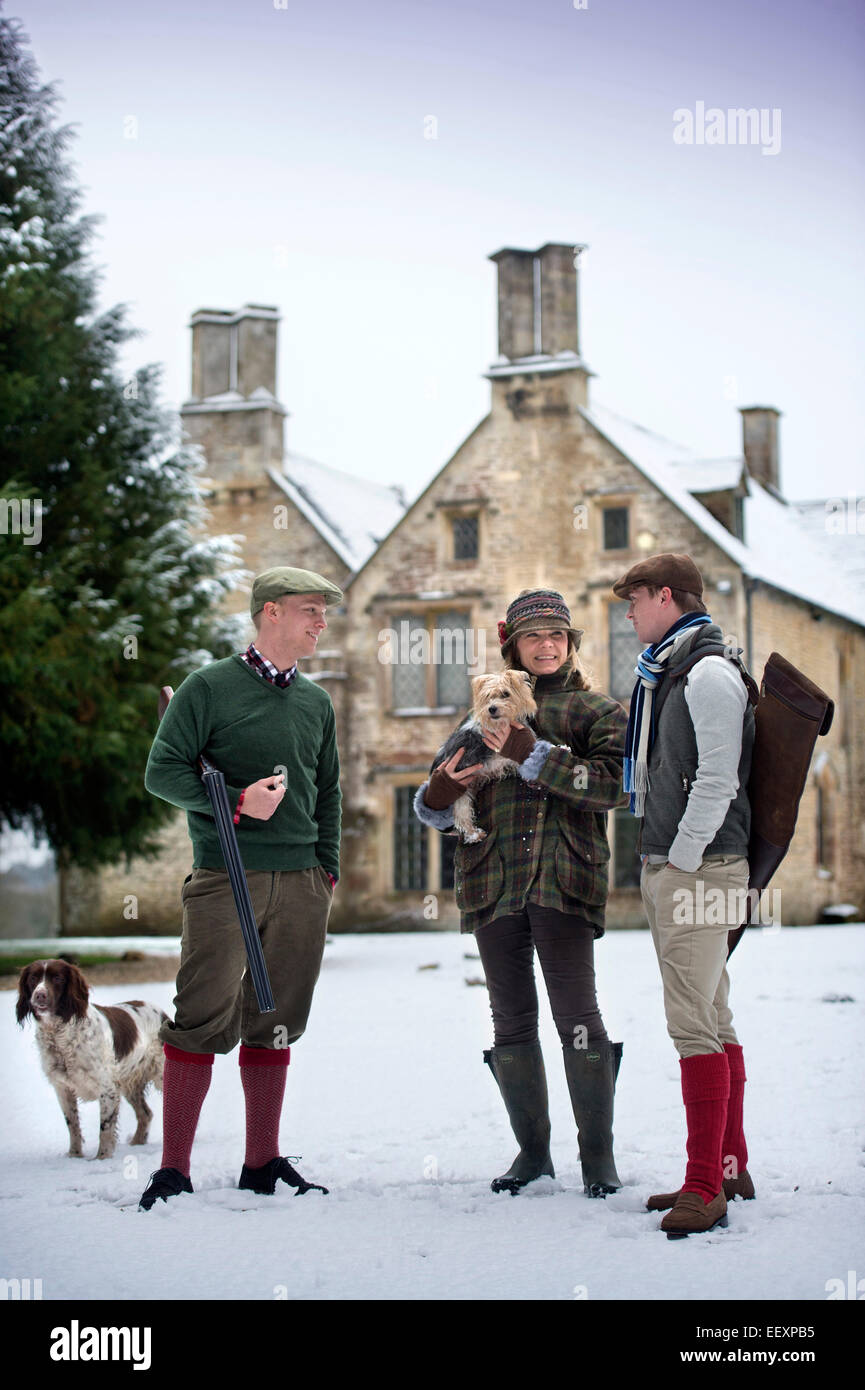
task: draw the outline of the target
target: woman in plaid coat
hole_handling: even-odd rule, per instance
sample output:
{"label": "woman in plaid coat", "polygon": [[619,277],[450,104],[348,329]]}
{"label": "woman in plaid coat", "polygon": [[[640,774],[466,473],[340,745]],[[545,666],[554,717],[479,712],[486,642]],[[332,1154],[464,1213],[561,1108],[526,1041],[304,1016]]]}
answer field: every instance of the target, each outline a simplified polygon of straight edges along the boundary
{"label": "woman in plaid coat", "polygon": [[[620,1188],[612,1147],[613,1095],[623,1045],[609,1041],[596,1001],[593,958],[594,937],[603,936],[609,854],[605,812],[626,802],[621,785],[627,716],[619,702],[589,690],[576,659],[581,636],[561,595],[551,590],[523,590],[511,604],[499,632],[504,665],[531,674],[538,711],[533,729],[513,723],[507,736],[488,735],[487,745],[519,764],[518,774],[479,787],[474,812],[487,837],[476,843],[460,843],[455,855],[455,887],[463,931],[474,932],[485,972],[494,1026],[494,1046],[483,1054],[499,1086],[520,1151],[508,1171],[492,1183],[493,1190],[514,1192],[540,1176],[553,1176],[546,1078],[538,1036],[538,1007],[532,958],[537,950],[563,1052],[566,1077],[577,1126],[584,1190],[595,1198]],[[452,806],[478,771],[478,766],[459,767],[461,752],[440,765],[415,795],[418,819],[445,832],[453,830]]]}

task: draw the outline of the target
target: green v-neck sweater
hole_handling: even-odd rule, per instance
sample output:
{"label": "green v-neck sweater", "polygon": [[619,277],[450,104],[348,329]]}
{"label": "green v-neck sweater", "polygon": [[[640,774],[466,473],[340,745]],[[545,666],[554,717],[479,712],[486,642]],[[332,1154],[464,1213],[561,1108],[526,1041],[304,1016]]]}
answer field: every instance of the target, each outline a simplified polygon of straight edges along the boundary
{"label": "green v-neck sweater", "polygon": [[259,676],[238,654],[216,662],[188,676],[176,691],[161,722],[147,761],[144,784],[150,792],[186,811],[194,852],[194,868],[225,868],[208,797],[195,764],[202,752],[225,776],[232,812],[243,788],[277,771],[285,774],[286,793],[270,820],[257,820],[241,813],[236,829],[240,854],[247,870],[293,870],[313,867],[317,863],[338,879],[341,812],[339,766],[333,706],[328,693],[301,673],[283,689]]}

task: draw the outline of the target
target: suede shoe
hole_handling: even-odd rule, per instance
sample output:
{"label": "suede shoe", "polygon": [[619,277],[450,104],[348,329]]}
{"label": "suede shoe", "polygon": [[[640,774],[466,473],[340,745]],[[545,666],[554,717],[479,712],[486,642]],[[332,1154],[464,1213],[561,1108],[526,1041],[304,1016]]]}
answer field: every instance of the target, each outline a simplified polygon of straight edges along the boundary
{"label": "suede shoe", "polygon": [[755,1198],[755,1190],[753,1182],[746,1168],[743,1168],[736,1178],[723,1179],[723,1189],[728,1202],[732,1201],[737,1196],[744,1200],[750,1200]]}
{"label": "suede shoe", "polygon": [[[726,1199],[731,1202],[737,1196],[744,1200],[754,1199],[756,1194],[753,1182],[747,1170],[743,1169],[736,1178],[724,1178],[723,1183],[723,1188]],[[647,1199],[646,1209],[650,1211],[665,1211],[671,1209],[675,1204],[680,1194],[681,1189],[675,1192],[663,1194],[654,1194]]]}
{"label": "suede shoe", "polygon": [[149,1183],[139,1202],[138,1210],[150,1210],[158,1198],[166,1202],[169,1196],[176,1196],[183,1192],[190,1193],[194,1191],[189,1177],[175,1168],[167,1167],[155,1171],[151,1176]]}
{"label": "suede shoe", "polygon": [[679,1239],[695,1233],[701,1233],[711,1230],[716,1226],[726,1227],[728,1223],[726,1198],[722,1189],[708,1204],[697,1192],[680,1191],[674,1206],[663,1219],[660,1227],[667,1235],[668,1239]]}
{"label": "suede shoe", "polygon": [[307,1182],[292,1166],[286,1157],[276,1157],[261,1167],[251,1169],[244,1163],[238,1184],[238,1188],[273,1196],[278,1179],[297,1189],[296,1195],[302,1195],[310,1190],[318,1190],[326,1194],[330,1190],[320,1185]]}

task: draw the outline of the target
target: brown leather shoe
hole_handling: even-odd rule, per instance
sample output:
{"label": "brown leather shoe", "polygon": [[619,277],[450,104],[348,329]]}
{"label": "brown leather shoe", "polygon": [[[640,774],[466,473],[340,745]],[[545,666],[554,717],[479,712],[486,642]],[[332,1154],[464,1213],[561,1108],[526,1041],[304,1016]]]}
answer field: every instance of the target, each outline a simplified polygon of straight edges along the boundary
{"label": "brown leather shoe", "polygon": [[[755,1188],[747,1169],[743,1169],[741,1173],[735,1178],[724,1178],[723,1183],[724,1194],[728,1201],[732,1201],[737,1196],[744,1200],[749,1200],[755,1198]],[[665,1211],[673,1208],[681,1190],[664,1194],[654,1194],[647,1199],[646,1209],[650,1211]]]}
{"label": "brown leather shoe", "polygon": [[681,1189],[674,1192],[661,1194],[654,1194],[649,1197],[646,1202],[646,1209],[649,1211],[666,1211],[673,1208],[680,1194]]}
{"label": "brown leather shoe", "polygon": [[723,1179],[723,1189],[728,1202],[738,1196],[744,1200],[755,1199],[755,1190],[753,1182],[745,1167],[736,1178]]}
{"label": "brown leather shoe", "polygon": [[674,1206],[662,1220],[660,1229],[664,1231],[669,1239],[684,1238],[690,1234],[708,1232],[718,1225],[726,1227],[728,1223],[726,1198],[723,1190],[707,1204],[699,1194],[687,1191],[680,1192]]}

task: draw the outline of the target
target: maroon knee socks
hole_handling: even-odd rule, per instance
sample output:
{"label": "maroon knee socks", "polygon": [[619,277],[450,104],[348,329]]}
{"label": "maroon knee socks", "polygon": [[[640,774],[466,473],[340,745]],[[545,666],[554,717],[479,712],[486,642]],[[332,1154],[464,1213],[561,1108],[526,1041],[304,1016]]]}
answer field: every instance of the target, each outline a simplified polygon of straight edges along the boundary
{"label": "maroon knee socks", "polygon": [[240,1048],[239,1065],[246,1106],[246,1142],[245,1165],[250,1168],[260,1168],[279,1155],[279,1126],[290,1053],[290,1048],[256,1048],[242,1044]]}
{"label": "maroon knee socks", "polygon": [[163,1150],[161,1167],[175,1168],[188,1177],[190,1173],[191,1150],[202,1105],[210,1085],[214,1055],[186,1052],[164,1043],[165,1060],[163,1078]]}
{"label": "maroon knee socks", "polygon": [[[164,1043],[165,1061],[163,1079],[163,1150],[161,1166],[174,1168],[189,1177],[192,1146],[203,1102],[210,1085],[214,1055],[186,1052]],[[246,1106],[246,1165],[251,1168],[260,1168],[279,1155],[279,1126],[290,1054],[290,1048],[275,1049],[257,1048],[241,1045],[239,1059],[240,1071]]]}

